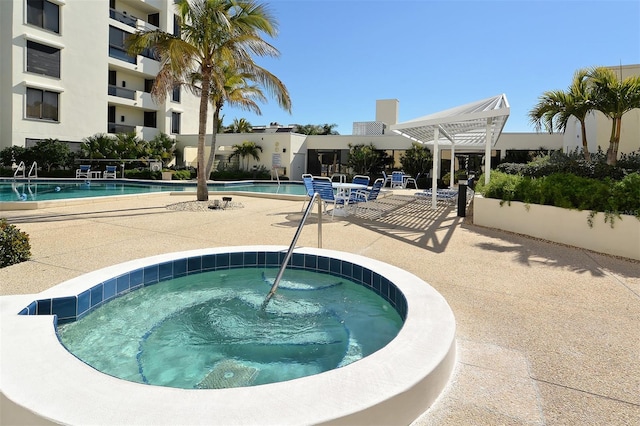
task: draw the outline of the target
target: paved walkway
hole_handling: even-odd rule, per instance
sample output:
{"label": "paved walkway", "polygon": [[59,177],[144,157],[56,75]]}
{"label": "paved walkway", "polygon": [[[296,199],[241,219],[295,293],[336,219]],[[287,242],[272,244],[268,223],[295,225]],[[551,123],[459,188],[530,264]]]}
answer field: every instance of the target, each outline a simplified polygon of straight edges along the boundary
{"label": "paved walkway", "polygon": [[[439,400],[414,425],[640,425],[640,263],[624,260],[475,226],[456,216],[455,206],[431,209],[425,204],[412,202],[412,197],[397,194],[379,201],[376,207],[358,217],[325,219],[323,223],[323,248],[356,253],[390,263],[414,273],[436,288],[450,304],[457,320],[458,359],[452,381]],[[33,256],[31,261],[0,269],[0,294],[34,293],[84,273],[135,258],[169,252],[219,246],[254,244],[289,245],[301,217],[301,202],[232,196],[243,208],[195,212],[167,210],[169,204],[193,200],[192,196],[173,196],[161,194],[98,203],[19,212],[5,212],[1,215],[30,235]],[[300,246],[317,246],[317,217],[313,214],[299,239]]]}

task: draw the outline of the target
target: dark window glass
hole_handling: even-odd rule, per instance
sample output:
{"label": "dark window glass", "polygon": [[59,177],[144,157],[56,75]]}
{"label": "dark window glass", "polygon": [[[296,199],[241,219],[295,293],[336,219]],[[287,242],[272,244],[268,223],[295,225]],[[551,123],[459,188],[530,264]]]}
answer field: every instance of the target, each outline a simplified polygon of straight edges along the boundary
{"label": "dark window glass", "polygon": [[27,21],[28,23],[59,34],[59,6],[51,2],[44,0],[27,0]]}
{"label": "dark window glass", "polygon": [[146,93],[151,93],[154,82],[154,79],[145,79],[145,83],[144,90]]}
{"label": "dark window glass", "polygon": [[181,30],[179,22],[179,17],[176,15],[174,15],[174,21],[173,25],[174,25],[173,31],[173,35],[177,37],[180,37],[181,34]]}
{"label": "dark window glass", "polygon": [[178,87],[174,87],[173,91],[172,92],[172,101],[175,102],[180,102],[180,97],[181,93],[179,85]]}
{"label": "dark window glass", "polygon": [[175,134],[179,134],[180,132],[180,121],[181,115],[180,113],[172,112],[171,133]]}
{"label": "dark window glass", "polygon": [[114,123],[116,120],[116,110],[115,106],[109,106],[108,109],[108,123]]}
{"label": "dark window glass", "polygon": [[114,0],[109,0],[110,9],[115,9],[116,7],[116,1]]}
{"label": "dark window glass", "polygon": [[145,111],[144,114],[144,127],[148,127],[155,128],[157,127],[156,121],[156,117],[157,115],[155,111]]}
{"label": "dark window glass", "polygon": [[59,93],[39,89],[27,88],[27,103],[26,114],[28,118],[41,119],[43,120],[58,121],[58,103]]}
{"label": "dark window glass", "polygon": [[35,73],[60,78],[60,49],[44,45],[28,40],[27,43],[27,71]]}
{"label": "dark window glass", "polygon": [[117,74],[115,70],[109,70],[108,73],[108,84],[110,85],[114,85],[118,84],[116,82]]}
{"label": "dark window glass", "polygon": [[153,14],[149,14],[148,17],[148,23],[157,27],[161,26],[160,25],[160,17],[159,13],[155,13]]}
{"label": "dark window glass", "polygon": [[126,32],[113,26],[109,26],[109,44],[115,47],[124,48],[127,34]]}

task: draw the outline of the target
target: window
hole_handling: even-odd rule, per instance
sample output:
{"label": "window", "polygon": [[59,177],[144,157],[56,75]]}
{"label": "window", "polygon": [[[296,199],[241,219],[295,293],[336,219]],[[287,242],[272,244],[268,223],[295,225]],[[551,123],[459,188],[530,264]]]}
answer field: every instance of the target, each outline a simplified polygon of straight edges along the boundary
{"label": "window", "polygon": [[181,87],[177,86],[173,88],[172,95],[172,101],[175,102],[180,102],[180,97],[181,93],[180,88]]}
{"label": "window", "polygon": [[50,91],[32,88],[27,88],[26,97],[27,95],[26,115],[28,118],[54,121],[58,121],[58,103],[59,93]]}
{"label": "window", "polygon": [[55,33],[59,33],[59,6],[46,0],[27,0],[27,21],[28,23],[53,32]]}
{"label": "window", "polygon": [[160,17],[159,13],[148,14],[148,23],[156,27],[159,27],[160,25]]}
{"label": "window", "polygon": [[171,133],[174,134],[179,134],[180,132],[180,123],[181,115],[180,113],[172,112],[171,129]]}
{"label": "window", "polygon": [[108,106],[108,123],[115,123],[116,119],[116,107],[114,106]]}
{"label": "window", "polygon": [[60,49],[44,45],[28,40],[27,41],[27,71],[30,72],[60,78]]}
{"label": "window", "polygon": [[114,70],[109,70],[108,73],[108,84],[111,85],[115,86],[117,83],[117,72]]}
{"label": "window", "polygon": [[173,30],[173,35],[177,37],[179,37],[181,36],[181,32],[180,23],[178,15],[174,15]]}
{"label": "window", "polygon": [[147,93],[151,93],[153,87],[154,81],[154,79],[145,79],[144,87],[144,91]]}
{"label": "window", "polygon": [[156,120],[157,114],[155,111],[145,111],[144,114],[144,127],[156,128],[157,126]]}

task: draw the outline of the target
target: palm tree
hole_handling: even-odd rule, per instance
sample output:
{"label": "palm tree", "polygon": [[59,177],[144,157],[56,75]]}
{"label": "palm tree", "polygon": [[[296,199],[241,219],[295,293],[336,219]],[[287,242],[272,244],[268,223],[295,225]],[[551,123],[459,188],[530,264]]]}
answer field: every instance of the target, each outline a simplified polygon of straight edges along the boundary
{"label": "palm tree", "polygon": [[234,152],[229,157],[230,161],[234,157],[239,156],[243,161],[246,157],[247,161],[245,170],[248,170],[249,157],[251,157],[258,162],[260,158],[258,153],[263,151],[262,147],[251,141],[245,141],[241,144],[237,144],[233,145]]}
{"label": "palm tree", "polygon": [[252,126],[250,122],[244,118],[234,118],[233,122],[227,129],[229,133],[252,133]]}
{"label": "palm tree", "polygon": [[[160,69],[152,89],[152,95],[156,101],[162,102],[166,99],[167,93],[177,85],[185,85],[200,96],[197,156],[198,169],[196,194],[199,201],[207,201],[208,197],[206,166],[204,154],[208,107],[213,92],[223,93],[221,86],[226,82],[219,68],[225,65],[240,72],[256,67],[251,55],[278,57],[279,51],[260,37],[261,33],[273,38],[277,33],[277,24],[267,7],[250,0],[177,0],[176,5],[180,22],[181,36],[177,37],[159,30],[137,32],[128,39],[128,49],[130,53],[138,54],[146,48],[153,48],[160,62]],[[198,75],[201,83],[200,87],[196,89],[189,85],[194,75]]]}
{"label": "palm tree", "polygon": [[640,108],[640,76],[630,76],[623,80],[618,78],[615,72],[608,68],[602,67],[591,68],[588,74],[594,95],[595,105],[595,109],[599,111],[612,120],[612,126],[609,147],[607,151],[607,164],[612,165],[616,165],[621,132],[622,116],[628,112],[635,108]]}
{"label": "palm tree", "polygon": [[[216,138],[219,129],[215,126],[218,121],[219,114],[225,103],[235,107],[261,115],[261,111],[256,101],[267,102],[262,89],[266,89],[278,99],[279,105],[290,112],[291,102],[287,89],[279,79],[265,69],[252,62],[244,64],[240,71],[227,64],[219,64],[219,79],[215,79],[211,96],[214,110],[214,126],[210,153],[206,168],[208,177],[214,161]],[[255,81],[259,84],[250,84]]]}
{"label": "palm tree", "polygon": [[582,136],[583,154],[586,161],[590,161],[590,156],[587,139],[585,122],[587,114],[594,108],[591,92],[589,88],[587,79],[588,71],[584,69],[580,69],[574,75],[572,83],[567,92],[559,90],[548,91],[539,97],[539,101],[529,113],[530,121],[534,124],[536,131],[540,131],[543,127],[551,134],[554,130],[564,133],[566,130],[567,122],[571,116],[575,117],[580,123]]}

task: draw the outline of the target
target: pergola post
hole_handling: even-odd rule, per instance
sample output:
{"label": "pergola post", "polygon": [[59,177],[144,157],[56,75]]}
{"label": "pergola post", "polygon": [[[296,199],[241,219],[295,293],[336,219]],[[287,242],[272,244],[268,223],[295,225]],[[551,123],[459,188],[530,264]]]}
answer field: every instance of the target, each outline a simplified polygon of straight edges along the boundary
{"label": "pergola post", "polygon": [[455,145],[452,140],[451,145],[451,151],[450,156],[451,154],[450,173],[450,183],[449,187],[453,189],[455,182],[455,163],[454,165],[455,157]]}
{"label": "pergola post", "polygon": [[492,118],[488,118],[487,121],[485,140],[485,169],[484,173],[485,177],[485,186],[489,183],[490,178],[491,162],[491,134]]}
{"label": "pergola post", "polygon": [[440,168],[440,152],[438,144],[439,136],[439,129],[437,126],[434,130],[434,152],[433,165],[432,188],[432,208],[435,209],[437,208],[437,184]]}

